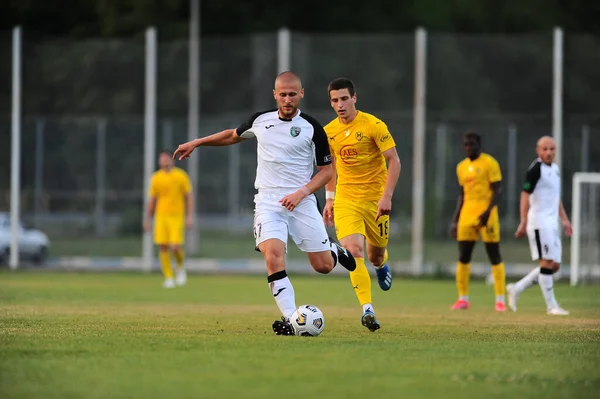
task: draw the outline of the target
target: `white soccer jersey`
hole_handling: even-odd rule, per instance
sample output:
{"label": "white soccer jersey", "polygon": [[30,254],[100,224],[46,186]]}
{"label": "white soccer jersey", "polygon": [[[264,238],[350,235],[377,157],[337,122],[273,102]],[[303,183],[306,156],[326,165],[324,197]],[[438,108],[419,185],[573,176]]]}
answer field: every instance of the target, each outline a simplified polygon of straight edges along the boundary
{"label": "white soccer jersey", "polygon": [[550,165],[543,163],[538,157],[530,166],[527,172],[523,187],[523,191],[530,193],[529,202],[530,206],[528,214],[528,229],[558,229],[559,212],[561,185],[561,179],[558,166],[554,163]]}
{"label": "white soccer jersey", "polygon": [[257,169],[255,183],[255,188],[259,190],[276,190],[292,192],[307,184],[312,178],[314,171],[314,164],[321,166],[331,164],[331,156],[326,134],[322,126],[313,118],[299,111],[296,116],[289,120],[280,118],[277,109],[255,113],[251,118],[235,130],[240,137],[247,138],[257,137]]}

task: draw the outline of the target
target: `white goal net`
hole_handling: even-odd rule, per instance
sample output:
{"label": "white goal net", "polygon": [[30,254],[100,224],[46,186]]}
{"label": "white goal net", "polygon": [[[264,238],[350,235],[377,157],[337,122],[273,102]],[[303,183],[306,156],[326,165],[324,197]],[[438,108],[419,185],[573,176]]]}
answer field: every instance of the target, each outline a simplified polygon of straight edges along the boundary
{"label": "white goal net", "polygon": [[597,281],[600,277],[600,173],[585,173],[579,172],[574,174],[572,186],[572,215],[573,235],[571,241],[570,281],[573,286],[585,281]]}

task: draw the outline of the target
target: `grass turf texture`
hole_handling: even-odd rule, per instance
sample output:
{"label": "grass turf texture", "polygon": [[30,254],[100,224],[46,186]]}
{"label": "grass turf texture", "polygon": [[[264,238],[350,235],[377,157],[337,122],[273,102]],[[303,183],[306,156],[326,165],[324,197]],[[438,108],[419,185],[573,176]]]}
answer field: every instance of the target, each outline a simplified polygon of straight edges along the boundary
{"label": "grass turf texture", "polygon": [[155,274],[76,274],[41,272],[1,272],[0,277],[0,397],[5,398],[308,398],[418,398],[433,397],[456,398],[510,397],[529,398],[595,398],[600,389],[600,290],[598,286],[571,288],[565,285],[556,286],[559,302],[573,314],[568,317],[546,317],[538,286],[521,295],[518,313],[494,313],[492,287],[473,282],[471,291],[472,309],[455,313],[448,310],[456,295],[454,285],[450,281],[395,280],[393,290],[385,293],[374,287],[375,308],[383,328],[372,334],[360,325],[360,311],[348,278],[329,276],[292,276],[298,303],[313,303],[323,310],[327,321],[324,333],[317,338],[273,336],[270,325],[279,314],[263,277],[229,276],[190,276],[188,285],[172,290],[161,289],[161,277]]}
{"label": "grass turf texture", "polygon": [[[124,237],[120,238],[94,238],[52,239],[51,256],[85,256],[100,257],[123,256],[141,256],[142,241],[140,237]],[[254,251],[254,238],[250,235],[227,235],[223,233],[216,233],[202,232],[200,239],[200,256],[206,258],[245,258],[252,256],[257,259],[262,259],[261,255]],[[425,242],[425,261],[445,263],[455,263],[458,256],[457,242],[450,240]],[[524,240],[507,239],[501,242],[501,251],[505,262],[513,262],[532,263],[528,242]],[[388,247],[391,261],[408,261],[411,257],[411,243],[409,235],[400,237],[392,237]],[[473,258],[473,262],[489,262],[482,242],[476,245]],[[298,250],[290,239],[288,246],[290,259],[306,259],[306,255]],[[570,243],[567,239],[563,244],[563,259],[568,260],[570,255]]]}

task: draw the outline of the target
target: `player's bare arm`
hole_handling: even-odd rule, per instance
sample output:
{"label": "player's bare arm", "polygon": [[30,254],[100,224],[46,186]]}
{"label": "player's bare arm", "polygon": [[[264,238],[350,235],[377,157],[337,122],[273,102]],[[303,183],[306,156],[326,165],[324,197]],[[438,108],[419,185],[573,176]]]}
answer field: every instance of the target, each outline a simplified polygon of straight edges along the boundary
{"label": "player's bare arm", "polygon": [[313,177],[310,182],[295,192],[286,196],[279,201],[285,208],[291,211],[307,196],[322,188],[331,178],[333,171],[331,164],[322,166],[318,166],[319,171]]}
{"label": "player's bare arm", "polygon": [[452,221],[451,232],[452,237],[455,239],[457,238],[457,230],[458,222],[460,215],[464,202],[464,190],[463,186],[460,186],[460,193],[457,198],[457,204]]}
{"label": "player's bare arm", "polygon": [[527,192],[522,190],[520,200],[520,223],[515,233],[515,237],[519,238],[526,235],[528,213],[530,205],[529,198],[531,194]]}
{"label": "player's bare arm", "polygon": [[493,193],[492,198],[488,207],[479,217],[479,226],[486,226],[490,215],[493,208],[499,204],[501,196],[502,190],[502,181],[498,181],[496,182],[490,183],[490,187]]}
{"label": "player's bare arm", "polygon": [[378,204],[378,212],[376,218],[377,221],[381,215],[390,215],[392,204],[392,199],[395,188],[400,175],[401,165],[399,157],[396,148],[394,147],[387,150],[382,153],[388,165],[388,171],[386,179],[386,182],[383,194]]}
{"label": "player's bare arm", "polygon": [[334,203],[335,192],[337,176],[336,169],[336,161],[333,149],[331,151],[332,165],[332,176],[328,183],[325,185],[326,193],[326,203],[323,212],[323,219],[326,226],[330,227],[334,227],[334,211],[333,207]]}
{"label": "player's bare arm", "polygon": [[194,206],[194,198],[193,191],[191,191],[185,194],[186,202],[186,207],[187,211],[186,218],[186,226],[189,230],[193,224]]}
{"label": "player's bare arm", "polygon": [[146,217],[144,225],[144,230],[145,232],[149,232],[151,228],[151,223],[155,210],[157,201],[157,197],[152,197],[149,199],[148,206],[146,212]]}
{"label": "player's bare arm", "polygon": [[567,237],[571,237],[572,233],[573,233],[572,226],[570,222],[569,218],[566,212],[562,201],[560,201],[559,208],[559,215],[564,231],[564,232]]}
{"label": "player's bare arm", "polygon": [[226,146],[238,143],[245,139],[236,133],[236,129],[227,129],[206,137],[196,139],[179,145],[173,155],[173,159],[176,159],[179,154],[179,160],[187,159],[196,148],[202,146]]}

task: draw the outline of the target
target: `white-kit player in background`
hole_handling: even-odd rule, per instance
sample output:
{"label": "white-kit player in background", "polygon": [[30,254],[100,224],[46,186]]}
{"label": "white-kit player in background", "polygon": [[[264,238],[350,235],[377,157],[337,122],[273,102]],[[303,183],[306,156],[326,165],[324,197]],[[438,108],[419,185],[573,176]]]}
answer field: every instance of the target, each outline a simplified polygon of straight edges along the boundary
{"label": "white-kit player in background", "polygon": [[553,287],[553,274],[558,271],[561,262],[562,248],[561,239],[558,222],[561,222],[566,236],[571,237],[572,229],[570,222],[560,198],[561,188],[561,180],[559,167],[554,161],[556,150],[556,143],[550,136],[544,136],[538,140],[536,150],[538,157],[530,166],[526,174],[520,201],[520,223],[515,234],[516,238],[527,234],[531,250],[532,260],[539,260],[539,267],[537,267],[515,284],[508,284],[507,289],[509,306],[513,311],[517,310],[516,304],[520,294],[527,288],[538,282],[547,306],[547,314],[552,315],[568,315],[569,313],[560,307],[555,298]]}
{"label": "white-kit player in background", "polygon": [[[273,322],[273,329],[276,335],[295,335],[289,318],[297,309],[293,287],[285,269],[288,233],[301,251],[306,252],[310,263],[316,272],[328,274],[338,262],[351,272],[356,269],[356,263],[351,254],[329,238],[321,216],[314,193],[321,188],[331,179],[333,172],[329,145],[324,129],[316,120],[299,110],[299,104],[304,95],[301,80],[295,73],[287,71],[277,76],[273,93],[278,109],[255,113],[249,120],[236,129],[229,129],[179,145],[173,156],[181,160],[189,157],[197,146],[222,146],[235,144],[249,138],[257,138],[257,168],[255,186],[258,192],[255,196],[254,234],[256,239],[256,247],[263,255],[266,262],[270,290],[282,314],[282,320]],[[315,160],[319,171],[313,176]]]}

